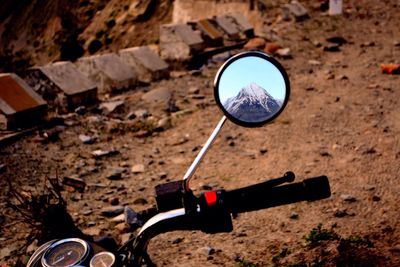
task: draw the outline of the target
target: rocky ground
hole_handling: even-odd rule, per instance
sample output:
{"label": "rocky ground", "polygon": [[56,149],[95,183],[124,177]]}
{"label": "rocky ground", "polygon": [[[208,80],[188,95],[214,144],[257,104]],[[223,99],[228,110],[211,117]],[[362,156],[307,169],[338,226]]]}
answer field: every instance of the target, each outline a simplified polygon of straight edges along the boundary
{"label": "rocky ground", "polygon": [[22,71],[26,68],[35,65],[44,65],[50,62],[62,60],[74,61],[84,55],[89,55],[97,53],[114,52],[124,48],[147,45],[157,43],[160,25],[171,22],[172,16],[172,1],[168,0],[81,0],[75,1],[57,0],[50,2],[35,1],[17,3],[11,0],[2,0],[2,9],[0,13],[0,72],[17,72]]}
{"label": "rocky ground", "polygon": [[[400,131],[400,76],[382,74],[379,65],[383,63],[400,63],[399,1],[350,1],[343,16],[331,17],[320,11],[312,1],[308,1],[310,18],[302,22],[285,21],[277,17],[267,19],[265,27],[281,46],[290,48],[292,58],[279,59],[289,74],[292,90],[290,100],[284,113],[274,122],[261,128],[246,129],[227,122],[212,148],[196,173],[191,186],[197,193],[210,188],[232,189],[280,176],[288,170],[294,171],[298,181],[313,176],[328,175],[332,191],[332,198],[312,203],[301,203],[244,214],[234,220],[234,232],[226,234],[209,235],[197,232],[175,232],[158,236],[150,243],[149,252],[154,262],[161,266],[394,266],[400,265],[400,219],[399,215]],[[67,188],[63,193],[74,221],[85,233],[96,236],[110,234],[120,241],[130,236],[123,227],[102,214],[103,209],[113,206],[128,205],[137,211],[153,206],[154,185],[164,182],[180,179],[222,116],[213,100],[213,78],[219,66],[229,55],[223,53],[198,70],[173,73],[171,78],[117,96],[113,99],[121,104],[113,110],[109,106],[68,115],[64,118],[66,126],[58,130],[58,139],[46,140],[35,134],[0,149],[1,173],[1,232],[0,261],[14,264],[29,233],[29,227],[19,222],[18,214],[6,205],[9,195],[6,177],[27,190],[40,190],[45,177],[78,177],[86,182],[87,188],[83,193]],[[92,155],[95,150],[119,152],[99,157]],[[330,42],[326,41],[332,37],[339,37]]]}

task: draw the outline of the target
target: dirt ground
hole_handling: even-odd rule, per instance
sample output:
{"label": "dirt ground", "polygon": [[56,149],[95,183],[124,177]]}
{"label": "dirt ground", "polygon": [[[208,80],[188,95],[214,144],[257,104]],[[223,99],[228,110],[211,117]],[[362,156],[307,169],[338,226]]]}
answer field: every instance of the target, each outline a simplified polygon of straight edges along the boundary
{"label": "dirt ground", "polygon": [[[295,172],[297,181],[313,176],[328,175],[333,195],[329,199],[310,203],[300,203],[244,214],[235,219],[233,233],[210,235],[197,232],[175,232],[158,236],[150,243],[149,254],[158,266],[400,266],[400,181],[400,76],[382,74],[379,65],[383,63],[400,63],[400,2],[396,0],[385,1],[347,1],[344,16],[332,17],[316,8],[315,1],[304,1],[311,17],[303,22],[285,21],[275,17],[266,21],[265,28],[277,34],[279,44],[291,49],[292,59],[278,59],[286,69],[290,77],[292,92],[286,109],[276,121],[264,127],[252,129],[243,128],[227,122],[193,178],[192,186],[197,194],[205,188],[237,188],[280,176],[289,170]],[[153,206],[154,186],[161,182],[180,179],[222,116],[213,99],[213,79],[220,63],[211,62],[199,71],[182,73],[180,77],[172,78],[117,96],[125,102],[122,112],[107,116],[90,111],[82,115],[72,114],[66,118],[69,126],[60,133],[59,141],[39,143],[35,134],[0,149],[0,162],[3,166],[0,180],[1,238],[0,252],[7,254],[0,262],[14,263],[29,232],[28,226],[18,222],[17,214],[5,204],[9,197],[6,177],[27,189],[36,190],[47,176],[79,176],[90,186],[84,193],[64,191],[63,195],[68,202],[68,209],[79,227],[87,233],[97,235],[110,234],[119,240],[123,235],[109,219],[100,215],[100,209],[111,205],[109,199],[118,198],[120,204],[140,210]],[[127,129],[126,113],[144,108],[153,115],[146,120],[157,120],[166,116],[171,120],[171,128],[143,137]],[[142,101],[141,97],[153,91],[159,93],[167,89],[173,91],[173,99],[181,111],[169,114],[164,111],[166,104]],[[319,242],[316,246],[306,245],[306,239],[318,224],[342,237]],[[337,52],[323,51],[329,37],[343,37],[346,41]],[[93,159],[91,151],[117,149],[118,154],[101,159]],[[120,180],[108,180],[110,167],[125,168]],[[79,133],[97,137],[94,144],[86,145],[79,140]],[[138,164],[144,165],[144,171],[137,174],[131,173],[131,167]],[[373,246],[365,246],[366,240],[371,242]],[[272,14],[280,13],[273,9]]]}

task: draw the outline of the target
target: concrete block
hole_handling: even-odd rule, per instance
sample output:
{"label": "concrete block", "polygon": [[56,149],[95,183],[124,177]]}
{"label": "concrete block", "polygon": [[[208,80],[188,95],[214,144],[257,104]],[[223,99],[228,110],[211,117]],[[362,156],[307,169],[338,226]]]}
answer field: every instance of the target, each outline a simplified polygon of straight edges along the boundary
{"label": "concrete block", "polygon": [[110,93],[128,89],[136,87],[138,76],[134,69],[127,65],[118,55],[113,53],[108,53],[110,54],[96,55],[88,57],[83,57],[79,59],[76,63],[78,69],[91,79],[96,82],[98,88],[100,93]]}
{"label": "concrete block", "polygon": [[189,25],[183,24],[166,24],[160,26],[160,50],[161,58],[171,61],[186,61],[190,60],[193,54],[200,51],[204,48],[204,42],[201,37],[200,33],[193,31]]}
{"label": "concrete block", "polygon": [[254,36],[254,29],[253,27],[245,16],[239,13],[232,13],[234,14],[229,14],[229,17],[233,18],[241,32],[248,38],[253,38]]}
{"label": "concrete block", "polygon": [[125,49],[119,51],[119,55],[122,60],[134,69],[135,69],[138,74],[138,78],[140,81],[149,82],[151,81],[169,77],[169,73],[168,64],[163,60],[154,52],[148,47],[133,47]]}
{"label": "concrete block", "polygon": [[160,50],[161,58],[162,58],[168,61],[176,61],[185,62],[190,60],[191,58],[191,54],[190,49],[186,44],[182,42],[177,42],[179,43],[160,43]]}
{"label": "concrete block", "polygon": [[48,105],[50,110],[57,110],[62,109],[66,110],[66,107],[63,108],[61,99],[65,98],[63,94],[59,90],[55,84],[50,80],[48,78],[39,68],[33,67],[35,68],[30,68],[20,75],[28,85],[46,101]]}
{"label": "concrete block", "polygon": [[200,33],[194,31],[189,25],[185,24],[177,24],[175,25],[174,26],[174,30],[177,34],[182,40],[185,43],[189,46],[191,50],[196,51],[200,51],[204,49],[204,42],[202,38]]}
{"label": "concrete block", "polygon": [[160,26],[160,43],[172,43],[183,42],[183,41],[177,33],[176,35],[175,28],[175,24],[165,24]]}
{"label": "concrete block", "polygon": [[36,93],[33,90],[24,80],[15,74],[9,73],[4,74],[0,74],[0,110],[6,119],[6,128],[11,130],[19,128],[23,128],[35,125],[36,124],[43,120],[47,113],[47,103]]}
{"label": "concrete block", "polygon": [[174,31],[172,27],[167,26],[163,25],[160,28],[160,55],[162,59],[169,61],[186,61],[190,60],[191,54],[190,47],[185,43],[182,40]]}
{"label": "concrete block", "polygon": [[218,29],[214,24],[215,24],[215,22],[209,19],[204,19],[200,20],[196,23],[196,27],[201,31],[204,37],[205,42],[209,45],[212,46],[219,46],[223,45],[223,33],[220,31]]}
{"label": "concrete block", "polygon": [[227,15],[222,15],[220,16],[216,16],[214,19],[217,24],[218,27],[224,31],[228,38],[229,39],[237,40],[240,39],[240,29],[238,25],[236,23],[233,18]]}
{"label": "concrete block", "polygon": [[24,75],[24,80],[33,87],[35,91],[42,95],[45,99],[49,101],[50,105],[59,111],[70,111],[80,106],[89,106],[95,104],[97,101],[97,88],[96,84],[80,72],[74,64],[68,61],[64,61],[33,68],[27,70]]}

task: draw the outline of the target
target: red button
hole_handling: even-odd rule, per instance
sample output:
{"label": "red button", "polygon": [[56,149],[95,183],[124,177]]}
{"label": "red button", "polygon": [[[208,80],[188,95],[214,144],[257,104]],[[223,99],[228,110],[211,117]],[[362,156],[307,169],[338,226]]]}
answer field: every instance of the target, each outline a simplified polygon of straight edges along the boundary
{"label": "red button", "polygon": [[208,191],[210,192],[206,192],[204,193],[205,199],[206,201],[208,206],[211,206],[216,204],[217,202],[217,193],[214,191]]}

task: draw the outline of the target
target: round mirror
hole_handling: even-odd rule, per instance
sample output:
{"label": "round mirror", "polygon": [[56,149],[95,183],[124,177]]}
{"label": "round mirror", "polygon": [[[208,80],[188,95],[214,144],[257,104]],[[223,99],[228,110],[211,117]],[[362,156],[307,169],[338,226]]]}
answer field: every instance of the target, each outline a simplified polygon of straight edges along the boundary
{"label": "round mirror", "polygon": [[257,127],[269,122],[276,118],[283,110],[287,103],[289,97],[290,91],[289,79],[283,67],[276,60],[264,53],[253,51],[248,52],[244,52],[234,56],[224,63],[217,73],[214,84],[214,94],[217,103],[222,110],[226,117],[235,123],[247,127]]}

